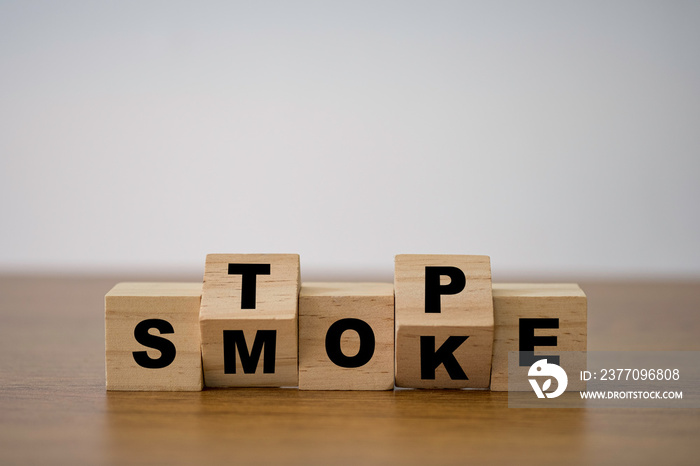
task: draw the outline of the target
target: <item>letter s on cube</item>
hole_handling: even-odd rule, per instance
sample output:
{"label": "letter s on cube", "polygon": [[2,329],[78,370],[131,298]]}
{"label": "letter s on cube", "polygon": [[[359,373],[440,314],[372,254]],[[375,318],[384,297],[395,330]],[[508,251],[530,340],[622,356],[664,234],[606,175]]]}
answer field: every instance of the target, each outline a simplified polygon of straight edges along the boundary
{"label": "letter s on cube", "polygon": [[106,390],[147,391],[199,391],[203,387],[199,327],[198,321],[202,283],[119,283],[105,295],[105,348]]}

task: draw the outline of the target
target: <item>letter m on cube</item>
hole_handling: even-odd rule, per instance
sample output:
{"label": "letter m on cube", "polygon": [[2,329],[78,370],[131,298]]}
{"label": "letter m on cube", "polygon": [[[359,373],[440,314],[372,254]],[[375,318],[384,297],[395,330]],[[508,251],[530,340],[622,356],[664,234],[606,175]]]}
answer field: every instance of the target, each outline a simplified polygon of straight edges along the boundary
{"label": "letter m on cube", "polygon": [[265,387],[296,386],[298,382],[297,356],[298,352],[298,300],[300,284],[299,256],[295,254],[209,254],[206,260],[199,321],[202,345],[202,360],[205,385],[209,387]]}

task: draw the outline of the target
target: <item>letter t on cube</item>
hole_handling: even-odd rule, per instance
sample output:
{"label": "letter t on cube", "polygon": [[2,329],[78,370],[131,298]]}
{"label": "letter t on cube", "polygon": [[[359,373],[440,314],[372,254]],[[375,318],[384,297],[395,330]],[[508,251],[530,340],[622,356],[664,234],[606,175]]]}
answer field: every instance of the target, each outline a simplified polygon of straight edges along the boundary
{"label": "letter t on cube", "polygon": [[298,352],[298,299],[300,284],[299,254],[209,254],[206,260],[200,314],[200,326],[202,346],[202,359],[205,385],[209,387],[263,387],[296,386],[298,382],[297,356]]}
{"label": "letter t on cube", "polygon": [[453,255],[415,255],[407,254],[395,256],[395,329],[396,333],[395,368],[396,385],[401,387],[424,388],[489,388],[494,325],[490,262],[489,256]]}

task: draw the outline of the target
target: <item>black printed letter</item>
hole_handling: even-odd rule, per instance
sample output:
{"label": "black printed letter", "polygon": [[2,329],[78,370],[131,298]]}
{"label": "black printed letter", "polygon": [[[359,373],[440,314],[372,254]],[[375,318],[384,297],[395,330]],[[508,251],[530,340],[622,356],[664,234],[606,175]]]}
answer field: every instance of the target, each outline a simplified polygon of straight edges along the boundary
{"label": "black printed letter", "polygon": [[[464,273],[459,268],[450,266],[426,266],[425,271],[425,313],[441,313],[441,295],[456,294],[463,290],[466,283],[466,279]],[[440,279],[442,275],[450,276],[451,283],[444,285],[440,285]]]}
{"label": "black printed letter", "polygon": [[244,334],[242,330],[223,330],[223,337],[224,367],[224,374],[236,374],[236,349],[238,346],[242,368],[244,373],[249,374],[255,373],[264,347],[263,366],[263,373],[268,374],[275,373],[276,337],[276,330],[257,330],[252,349],[249,353]]}
{"label": "black printed letter", "polygon": [[[353,318],[347,318],[334,322],[329,328],[326,335],[325,346],[327,354],[332,362],[340,367],[349,368],[356,368],[365,365],[373,356],[375,348],[375,335],[369,324],[361,320]],[[341,340],[342,334],[347,330],[354,330],[358,334],[360,341],[360,345],[358,353],[354,356],[347,356],[341,352]]]}
{"label": "black printed letter", "polygon": [[420,336],[421,365],[421,379],[426,380],[435,380],[436,376],[435,371],[442,363],[452,380],[468,380],[467,376],[454,356],[454,352],[462,343],[468,339],[468,336],[450,336],[436,352],[435,348],[435,336]]}
{"label": "black printed letter", "polygon": [[174,361],[176,354],[176,349],[173,343],[168,339],[158,336],[149,334],[149,330],[153,328],[157,329],[161,334],[170,334],[174,333],[174,329],[170,323],[164,320],[158,319],[147,319],[137,324],[134,330],[134,336],[137,342],[147,347],[161,351],[160,358],[154,359],[148,356],[147,351],[139,351],[133,352],[133,358],[138,365],[145,368],[154,369],[158,369],[166,367]]}
{"label": "black printed letter", "polygon": [[242,275],[241,292],[241,309],[255,309],[256,305],[256,275],[270,275],[270,264],[228,264],[228,275]]}
{"label": "black printed letter", "polygon": [[519,366],[530,366],[540,359],[547,359],[548,363],[559,364],[559,356],[534,356],[534,350],[535,346],[557,346],[557,336],[534,336],[534,328],[555,329],[559,328],[559,318],[519,318]]}

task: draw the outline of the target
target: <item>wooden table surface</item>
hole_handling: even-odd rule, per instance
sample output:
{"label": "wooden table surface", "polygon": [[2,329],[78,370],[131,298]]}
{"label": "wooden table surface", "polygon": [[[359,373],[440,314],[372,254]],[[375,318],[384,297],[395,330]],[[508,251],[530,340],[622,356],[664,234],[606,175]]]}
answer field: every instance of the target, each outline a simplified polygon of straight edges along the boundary
{"label": "wooden table surface", "polygon": [[[292,389],[207,390],[195,393],[166,393],[106,392],[104,388],[104,295],[115,283],[135,277],[0,277],[0,464],[241,464],[266,463],[331,464],[401,463],[408,464],[591,464],[700,464],[700,409],[509,409],[506,393],[420,390],[399,390],[388,392],[303,392]],[[700,282],[648,282],[580,283],[589,298],[589,350],[700,350]],[[137,279],[164,280],[172,277],[141,277]]]}

